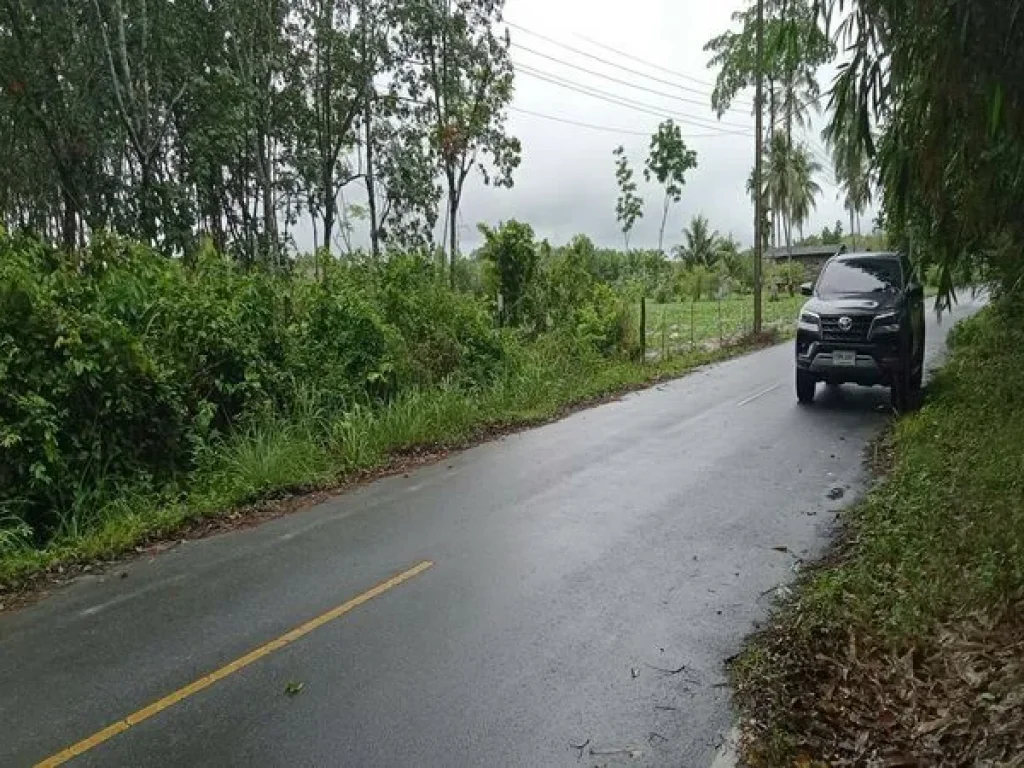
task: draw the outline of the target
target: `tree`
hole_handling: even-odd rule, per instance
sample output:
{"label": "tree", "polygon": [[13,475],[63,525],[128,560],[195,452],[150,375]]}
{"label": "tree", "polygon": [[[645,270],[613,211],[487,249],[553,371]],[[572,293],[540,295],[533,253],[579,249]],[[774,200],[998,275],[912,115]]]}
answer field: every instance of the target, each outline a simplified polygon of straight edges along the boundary
{"label": "tree", "polygon": [[850,229],[855,250],[857,246],[857,237],[860,233],[860,218],[872,201],[872,174],[870,165],[861,145],[846,142],[842,134],[834,135],[826,129],[826,140],[831,140],[833,152],[833,162],[837,182],[844,193],[844,206],[850,215]]}
{"label": "tree", "polygon": [[124,127],[132,157],[130,173],[137,173],[138,233],[149,245],[155,243],[157,236],[157,218],[162,204],[157,199],[160,170],[157,158],[167,150],[165,140],[171,129],[171,115],[177,104],[186,94],[195,74],[180,66],[164,47],[179,42],[172,7],[158,0],[119,0],[93,0],[101,49],[105,58],[116,111]]}
{"label": "tree", "polygon": [[807,221],[811,212],[816,206],[816,198],[822,191],[820,185],[815,181],[815,176],[822,172],[822,166],[813,156],[806,145],[801,144],[793,149],[791,158],[792,168],[792,181],[788,212],[802,239],[804,225]]}
{"label": "tree", "polygon": [[168,254],[191,258],[206,240],[245,264],[285,269],[294,249],[292,234],[300,218],[313,219],[316,250],[329,253],[345,223],[337,202],[348,184],[365,179],[371,248],[431,245],[444,185],[452,252],[457,248],[457,217],[466,177],[480,167],[488,183],[510,184],[520,145],[504,132],[504,110],[511,96],[512,77],[507,38],[496,34],[502,0],[109,0],[66,2],[11,0],[0,4],[0,202],[0,222],[13,230],[26,230],[73,250],[106,228],[149,242]]}
{"label": "tree", "polygon": [[505,131],[506,109],[512,98],[513,70],[508,53],[510,40],[495,34],[494,26],[500,19],[504,0],[410,0],[401,4],[399,19],[402,25],[400,55],[420,63],[404,72],[410,98],[423,103],[415,111],[430,127],[430,136],[445,184],[451,277],[454,285],[458,240],[458,217],[465,181],[474,168],[479,169],[485,183],[511,187],[513,173],[520,161],[520,142]]}
{"label": "tree", "polygon": [[[4,3],[0,10],[0,85],[6,89],[6,97],[1,102],[5,118],[12,120],[8,138],[39,164],[34,172],[42,176],[51,195],[31,213],[23,209],[20,217],[57,235],[66,249],[76,248],[87,230],[107,224],[100,199],[101,190],[113,191],[103,161],[112,133],[103,117],[110,110],[104,82],[92,74],[107,71],[95,38],[87,33],[92,22],[92,9],[84,5],[73,6],[40,0]],[[20,188],[22,205],[45,188],[43,184],[30,182],[29,178],[8,181],[8,189]],[[21,171],[33,174],[29,167]]]}
{"label": "tree", "polygon": [[480,256],[488,263],[494,287],[501,298],[499,316],[503,324],[518,325],[522,322],[526,313],[525,303],[538,268],[538,253],[532,228],[527,224],[512,220],[502,224],[494,230],[481,223],[478,227],[485,240]]}
{"label": "tree", "polygon": [[846,55],[830,93],[830,134],[862,150],[879,176],[884,217],[891,238],[921,263],[938,265],[941,300],[948,304],[956,275],[977,267],[984,268],[1008,289],[1024,284],[1024,220],[1019,214],[1024,201],[1024,187],[1016,170],[1024,166],[1024,55],[1020,45],[1020,0],[996,0],[982,4],[943,0],[932,7],[887,0],[828,2],[819,2],[822,18],[845,42]]}
{"label": "tree", "polygon": [[815,204],[815,198],[822,190],[814,178],[822,169],[805,145],[794,146],[783,133],[775,133],[766,159],[765,190],[772,210],[778,214],[782,223],[787,252],[792,249],[792,227],[802,228]]}
{"label": "tree", "polygon": [[683,232],[685,244],[679,249],[681,255],[691,266],[700,265],[710,269],[717,263],[725,247],[717,230],[712,231],[708,219],[704,216],[699,214],[692,218],[690,225]]}
{"label": "tree", "polygon": [[[768,83],[768,133],[766,140],[769,150],[775,146],[778,122],[784,122],[784,136],[791,145],[793,124],[805,125],[809,109],[818,107],[820,91],[816,78],[817,69],[835,55],[835,45],[817,22],[814,0],[766,0],[765,5],[763,57],[759,62],[756,50],[757,15],[754,7],[734,13],[732,19],[740,26],[738,31],[729,30],[709,41],[704,49],[712,54],[708,66],[719,68],[711,105],[721,119],[741,91],[756,84],[758,75],[762,74]],[[772,205],[771,238],[777,244],[784,224],[780,217],[780,207]],[[781,119],[776,116],[781,109]]]}
{"label": "tree", "polygon": [[362,3],[357,14],[355,7],[337,0],[299,0],[297,8],[302,24],[297,36],[298,59],[300,66],[293,70],[293,75],[302,79],[309,93],[302,129],[305,135],[300,149],[298,173],[305,190],[310,214],[322,220],[323,244],[330,255],[339,212],[338,201],[342,188],[360,176],[348,163],[348,152],[356,141],[355,124],[365,102],[366,90],[371,86],[372,64],[377,54],[370,36],[377,22],[371,15],[373,9],[367,2]]}
{"label": "tree", "polygon": [[649,182],[653,177],[665,190],[662,215],[659,231],[658,250],[663,251],[664,232],[670,205],[680,201],[686,172],[697,167],[697,157],[696,152],[687,148],[679,127],[671,119],[659,124],[657,132],[652,136],[649,155],[644,172],[645,180]]}
{"label": "tree", "polygon": [[613,152],[615,159],[615,173],[619,191],[619,196],[616,203],[616,216],[623,232],[625,249],[629,251],[629,244],[630,234],[636,222],[643,217],[643,200],[637,195],[637,186],[634,180],[634,174],[626,156],[624,147],[620,145]]}

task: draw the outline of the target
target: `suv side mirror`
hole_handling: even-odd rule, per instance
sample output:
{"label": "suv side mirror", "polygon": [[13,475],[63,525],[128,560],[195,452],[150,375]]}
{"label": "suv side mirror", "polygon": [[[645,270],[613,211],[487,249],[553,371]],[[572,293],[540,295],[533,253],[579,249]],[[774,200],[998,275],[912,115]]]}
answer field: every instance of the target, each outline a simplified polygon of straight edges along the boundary
{"label": "suv side mirror", "polygon": [[916,299],[924,297],[924,288],[921,283],[914,281],[909,284],[907,290],[909,296]]}
{"label": "suv side mirror", "polygon": [[800,287],[801,295],[809,297],[813,295],[813,283],[809,282],[804,282]]}

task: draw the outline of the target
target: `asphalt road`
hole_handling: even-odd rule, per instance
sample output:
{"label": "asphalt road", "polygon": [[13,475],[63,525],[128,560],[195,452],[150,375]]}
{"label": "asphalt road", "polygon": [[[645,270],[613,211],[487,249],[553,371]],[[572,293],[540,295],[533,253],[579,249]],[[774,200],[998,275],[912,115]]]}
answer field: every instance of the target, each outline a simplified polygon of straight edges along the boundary
{"label": "asphalt road", "polygon": [[[306,511],[254,528],[180,546],[170,552],[73,585],[28,609],[0,617],[0,766],[28,766],[113,725],[74,761],[79,765],[184,766],[445,766],[708,765],[731,720],[723,664],[765,613],[773,588],[793,577],[794,563],[821,553],[840,505],[862,490],[862,449],[887,418],[889,395],[884,389],[820,390],[813,408],[795,404],[791,347],[787,344],[726,363],[546,426],[484,445],[405,476],[384,479]],[[929,318],[929,355],[933,359],[951,322]],[[367,596],[366,590],[421,563],[420,570]],[[288,644],[264,645],[299,627]],[[828,498],[836,487],[844,491],[842,503]]]}

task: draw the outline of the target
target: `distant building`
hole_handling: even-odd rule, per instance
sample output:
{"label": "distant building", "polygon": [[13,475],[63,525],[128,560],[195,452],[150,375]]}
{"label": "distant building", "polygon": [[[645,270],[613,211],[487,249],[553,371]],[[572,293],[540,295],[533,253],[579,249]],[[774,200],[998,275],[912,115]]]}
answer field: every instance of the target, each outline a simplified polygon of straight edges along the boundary
{"label": "distant building", "polygon": [[785,246],[773,249],[768,253],[768,259],[773,263],[784,266],[791,258],[794,263],[802,264],[806,281],[816,280],[821,268],[828,259],[847,250],[845,244],[828,244],[824,245],[792,246],[788,250]]}

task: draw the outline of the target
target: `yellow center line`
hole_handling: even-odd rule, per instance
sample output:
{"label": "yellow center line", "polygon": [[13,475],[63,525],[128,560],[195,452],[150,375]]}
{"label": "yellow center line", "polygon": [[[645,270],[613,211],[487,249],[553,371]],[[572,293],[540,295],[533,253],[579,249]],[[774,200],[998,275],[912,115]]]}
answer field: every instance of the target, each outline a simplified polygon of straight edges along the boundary
{"label": "yellow center line", "polygon": [[252,664],[263,657],[283,648],[328,623],[335,620],[384,593],[419,575],[434,565],[432,561],[423,561],[417,565],[379,584],[345,603],[330,610],[291,630],[285,634],[255,649],[211,673],[202,677],[48,758],[36,764],[36,768],[48,768],[61,765],[156,715]]}

